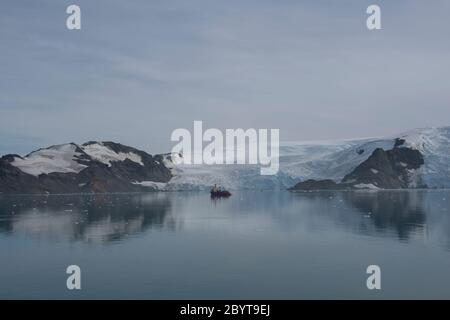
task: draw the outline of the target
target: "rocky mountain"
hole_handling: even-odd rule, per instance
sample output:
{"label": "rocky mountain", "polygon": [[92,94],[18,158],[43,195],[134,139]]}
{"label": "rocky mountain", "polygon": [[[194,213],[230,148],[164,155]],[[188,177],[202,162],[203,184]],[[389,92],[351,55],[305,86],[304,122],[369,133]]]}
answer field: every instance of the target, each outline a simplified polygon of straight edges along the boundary
{"label": "rocky mountain", "polygon": [[16,155],[7,155],[0,158],[0,193],[81,193],[130,192],[155,189],[152,184],[164,183],[169,181],[172,176],[171,172],[164,164],[164,159],[162,155],[153,156],[143,151],[113,142],[88,142],[81,145],[73,143],[52,146],[48,148],[37,150],[23,157]]}
{"label": "rocky mountain", "polygon": [[345,176],[339,184],[334,181],[329,179],[325,180],[315,180],[311,179],[306,181],[298,183],[293,187],[289,190],[302,190],[306,191],[313,190],[332,190],[355,189],[394,189],[417,188],[427,188],[426,184],[421,180],[421,176],[416,174],[425,161],[420,151],[405,147],[400,146],[405,142],[397,139],[393,149],[386,151],[380,148],[375,149],[368,159],[361,163],[350,173]]}

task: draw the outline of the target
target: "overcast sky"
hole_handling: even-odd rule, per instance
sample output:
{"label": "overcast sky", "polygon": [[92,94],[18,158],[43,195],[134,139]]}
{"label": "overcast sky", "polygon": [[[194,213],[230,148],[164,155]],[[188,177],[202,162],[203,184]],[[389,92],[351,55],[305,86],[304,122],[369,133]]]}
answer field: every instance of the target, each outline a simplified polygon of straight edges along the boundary
{"label": "overcast sky", "polygon": [[[279,128],[282,141],[348,138],[389,135],[417,127],[450,125],[450,0],[421,1],[409,0],[384,1],[344,0],[271,0],[144,0],[48,1],[2,0],[0,6],[0,153],[26,153],[39,147],[74,141],[80,143],[91,140],[111,140],[142,148],[151,153],[166,152],[171,149],[170,134],[176,128],[192,128],[194,120],[203,120],[206,127],[225,128]],[[366,7],[374,2],[382,8],[382,31],[369,31],[366,27]],[[82,12],[82,29],[74,32],[66,29],[66,7],[71,4],[79,4]]]}

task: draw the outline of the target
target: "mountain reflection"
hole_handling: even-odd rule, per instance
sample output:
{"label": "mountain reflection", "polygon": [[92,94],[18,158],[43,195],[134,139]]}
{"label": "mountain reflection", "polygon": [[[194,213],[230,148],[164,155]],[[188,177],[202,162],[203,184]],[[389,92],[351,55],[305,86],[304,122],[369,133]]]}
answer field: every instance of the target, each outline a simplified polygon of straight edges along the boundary
{"label": "mountain reflection", "polygon": [[171,229],[175,228],[175,222],[171,214],[171,203],[165,195],[159,194],[149,194],[145,195],[94,195],[46,196],[39,197],[31,196],[3,197],[0,202],[0,231],[7,233],[16,233],[43,239],[49,239],[55,241],[63,240],[93,242],[117,240],[140,233],[150,228],[166,228]]}
{"label": "mountain reflection", "polygon": [[401,240],[407,240],[411,234],[425,236],[426,214],[424,206],[424,200],[425,194],[422,192],[409,191],[405,192],[401,191],[388,191],[386,192],[365,192],[343,193],[343,199],[354,207],[361,213],[365,223],[360,225],[360,231],[369,231],[373,227],[376,231],[381,232],[388,230],[394,231]]}
{"label": "mountain reflection", "polygon": [[15,196],[0,196],[0,233],[57,241],[109,242],[126,239],[150,230],[158,229],[166,232],[181,231],[194,234],[217,231],[250,236],[256,230],[300,234],[322,230],[326,234],[332,232],[344,232],[376,237],[390,238],[406,242],[413,240],[424,240],[439,243],[450,249],[450,195],[448,191],[430,191],[408,190],[410,191],[348,192],[313,192],[301,193],[261,191],[236,192],[233,196],[227,199],[211,200],[208,193],[158,193],[113,195]]}
{"label": "mountain reflection", "polygon": [[335,191],[302,193],[294,194],[295,203],[302,202],[305,209],[312,214],[323,217],[330,221],[334,221],[341,229],[365,235],[395,237],[402,241],[407,241],[412,235],[416,238],[426,238],[427,217],[431,212],[430,208],[426,206],[428,193],[421,191],[408,190],[410,191],[378,191],[374,192],[370,191],[343,192]]}

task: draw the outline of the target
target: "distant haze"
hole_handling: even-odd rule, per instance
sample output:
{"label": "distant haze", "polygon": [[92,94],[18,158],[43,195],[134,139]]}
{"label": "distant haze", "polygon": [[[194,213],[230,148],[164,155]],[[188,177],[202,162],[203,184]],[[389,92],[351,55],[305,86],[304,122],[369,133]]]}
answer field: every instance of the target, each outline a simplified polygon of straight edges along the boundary
{"label": "distant haze", "polygon": [[82,30],[69,32],[65,26],[67,1],[37,1],[4,1],[0,6],[0,153],[26,153],[39,147],[68,142],[80,143],[91,140],[111,140],[143,149],[151,153],[167,152],[171,149],[170,134],[176,128],[192,128],[194,120],[203,120],[205,127],[224,128],[279,128],[281,141],[327,139],[391,135],[416,127],[450,125],[449,73],[450,69],[450,2],[446,0],[422,1],[416,0],[376,1],[382,11],[382,30],[370,31],[366,28],[366,8],[375,1],[356,0],[341,1],[247,0],[178,0],[172,1],[76,0],[82,11]]}

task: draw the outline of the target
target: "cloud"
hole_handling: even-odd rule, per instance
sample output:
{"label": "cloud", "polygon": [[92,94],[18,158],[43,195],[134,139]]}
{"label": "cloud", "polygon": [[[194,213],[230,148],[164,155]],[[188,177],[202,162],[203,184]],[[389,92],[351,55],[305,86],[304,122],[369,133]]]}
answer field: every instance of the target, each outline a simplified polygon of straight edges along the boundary
{"label": "cloud", "polygon": [[77,1],[82,10],[82,31],[65,30],[65,4],[51,1],[4,4],[0,16],[0,27],[2,59],[0,63],[0,124],[2,135],[0,151],[13,152],[20,151],[32,141],[47,144],[100,139],[113,140],[144,148],[150,152],[170,151],[170,132],[176,128],[192,126],[192,120],[203,120],[206,126],[221,128],[280,128],[282,140],[304,140],[390,134],[414,127],[445,124],[450,117],[446,75],[450,69],[447,16],[450,6],[447,1],[439,0],[432,4],[421,1],[379,1],[382,11],[382,31],[368,31],[365,27],[365,10],[371,1],[245,1],[132,1]]}

